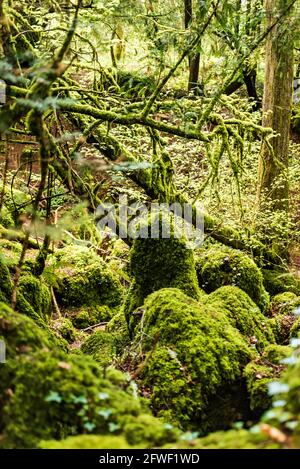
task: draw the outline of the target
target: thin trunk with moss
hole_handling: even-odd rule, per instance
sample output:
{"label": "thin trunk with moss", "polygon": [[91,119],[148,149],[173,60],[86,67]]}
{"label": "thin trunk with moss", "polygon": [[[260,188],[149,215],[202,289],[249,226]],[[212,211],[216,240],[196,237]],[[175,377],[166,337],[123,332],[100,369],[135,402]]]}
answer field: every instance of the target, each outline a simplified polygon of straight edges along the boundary
{"label": "thin trunk with moss", "polygon": [[[273,129],[276,135],[270,140],[271,146],[266,140],[262,145],[259,162],[259,174],[258,195],[261,208],[265,208],[265,201],[272,210],[288,210],[289,204],[288,168],[289,138],[292,102],[293,80],[293,34],[291,24],[291,11],[285,18],[273,28],[267,39],[266,50],[265,78],[263,104],[263,125]],[[265,4],[268,26],[275,22],[277,15],[287,8],[286,0],[265,0]]]}

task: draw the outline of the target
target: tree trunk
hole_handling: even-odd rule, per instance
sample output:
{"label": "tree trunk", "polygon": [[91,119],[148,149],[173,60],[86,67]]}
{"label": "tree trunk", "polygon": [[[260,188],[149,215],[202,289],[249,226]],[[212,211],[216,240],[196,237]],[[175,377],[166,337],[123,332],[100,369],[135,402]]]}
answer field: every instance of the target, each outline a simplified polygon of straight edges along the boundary
{"label": "tree trunk", "polygon": [[[289,191],[287,174],[288,164],[289,138],[293,87],[293,36],[287,16],[269,34],[266,45],[266,53],[265,76],[263,104],[263,126],[272,128],[277,135],[271,142],[273,149],[273,153],[265,141],[262,145],[259,162],[259,173],[258,194],[260,205],[263,210],[263,202],[267,201],[270,209],[288,211],[289,201]],[[267,28],[274,23],[278,14],[287,7],[286,0],[265,0],[265,8],[267,16]]]}
{"label": "tree trunk", "polygon": [[[200,64],[200,52],[196,52],[189,56],[189,72],[188,87],[188,91],[191,91],[197,93],[198,87],[199,70]],[[184,0],[184,11],[185,29],[188,29],[192,21],[193,9],[192,0]]]}

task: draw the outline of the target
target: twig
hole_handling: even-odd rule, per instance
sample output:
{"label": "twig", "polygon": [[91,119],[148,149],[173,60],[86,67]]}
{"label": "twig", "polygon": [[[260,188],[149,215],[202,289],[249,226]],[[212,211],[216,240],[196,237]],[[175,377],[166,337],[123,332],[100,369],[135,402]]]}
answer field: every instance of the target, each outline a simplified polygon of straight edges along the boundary
{"label": "twig", "polygon": [[107,322],[100,322],[102,323],[98,323],[88,327],[84,329],[80,329],[81,332],[84,332],[95,328],[101,326],[105,326],[109,323]]}

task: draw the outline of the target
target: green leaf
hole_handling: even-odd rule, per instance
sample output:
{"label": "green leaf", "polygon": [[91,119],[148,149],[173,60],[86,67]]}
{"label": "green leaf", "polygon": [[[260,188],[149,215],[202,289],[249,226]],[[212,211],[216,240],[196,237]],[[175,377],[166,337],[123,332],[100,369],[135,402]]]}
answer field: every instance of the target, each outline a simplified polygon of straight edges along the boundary
{"label": "green leaf", "polygon": [[55,402],[60,403],[62,402],[62,398],[58,393],[54,391],[50,391],[50,393],[45,397],[45,401],[48,402]]}

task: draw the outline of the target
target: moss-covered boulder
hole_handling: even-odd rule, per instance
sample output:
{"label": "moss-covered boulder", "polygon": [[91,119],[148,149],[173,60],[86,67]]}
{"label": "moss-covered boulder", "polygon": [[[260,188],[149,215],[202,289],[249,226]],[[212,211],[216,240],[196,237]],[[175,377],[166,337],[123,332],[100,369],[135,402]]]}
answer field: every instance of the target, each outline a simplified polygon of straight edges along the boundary
{"label": "moss-covered boulder", "polygon": [[0,338],[4,340],[6,344],[7,359],[13,358],[17,355],[43,349],[43,348],[53,346],[53,337],[50,332],[50,330],[42,329],[30,318],[14,311],[5,303],[0,303]]}
{"label": "moss-covered boulder", "polygon": [[281,293],[287,292],[291,292],[300,297],[300,278],[297,277],[290,272],[285,271],[281,270],[263,269],[262,271],[264,282],[264,286],[271,296],[274,296]]}
{"label": "moss-covered boulder", "polygon": [[246,380],[250,403],[251,410],[255,412],[256,416],[259,417],[263,411],[269,408],[271,404],[271,398],[268,393],[268,386],[270,382],[279,377],[283,367],[277,365],[273,365],[271,362],[263,360],[262,358],[259,358],[251,362],[245,367],[244,376]]}
{"label": "moss-covered boulder", "polygon": [[51,311],[51,296],[49,288],[41,278],[38,278],[32,275],[25,275],[20,278],[19,287],[19,291],[24,297],[31,306],[39,315],[45,319],[50,315]]}
{"label": "moss-covered boulder", "polygon": [[[38,297],[36,300],[33,291],[33,293],[27,288],[21,285],[17,292],[17,298],[16,307],[19,312],[26,315],[35,321],[41,328],[47,328],[44,318],[42,318],[39,312],[48,310],[51,301],[47,287],[38,280],[31,276],[30,275],[29,282],[32,286],[33,282],[36,290],[40,296],[41,303],[38,305]],[[10,304],[13,287],[12,279],[4,258],[0,255],[0,301]],[[34,305],[38,308],[38,312],[34,309]],[[23,284],[26,285],[26,279]],[[25,293],[26,297],[22,294]]]}
{"label": "moss-covered boulder", "polygon": [[272,327],[278,344],[285,345],[289,344],[289,340],[295,333],[296,327],[295,325],[297,321],[297,317],[296,313],[300,306],[300,297],[297,297],[294,293],[290,292],[284,292],[274,296],[270,304],[269,313],[273,318],[269,321],[270,326]]}
{"label": "moss-covered boulder", "polygon": [[265,433],[261,431],[258,427],[249,430],[245,429],[235,429],[224,431],[214,432],[202,438],[183,438],[177,443],[172,445],[166,445],[165,448],[182,449],[188,449],[192,450],[197,449],[209,449],[214,450],[218,449],[222,450],[233,449],[277,449],[281,448],[280,443],[273,440]]}
{"label": "moss-covered boulder", "polygon": [[[135,373],[142,385],[149,389],[153,410],[159,415],[163,415],[170,421],[178,423],[183,427],[206,431],[221,427],[225,428],[233,421],[244,417],[248,410],[242,383],[242,369],[257,353],[238,330],[232,326],[225,313],[209,305],[201,304],[186,295],[179,289],[163,289],[150,295],[143,305],[143,320],[136,326],[135,337],[130,356],[136,356]],[[226,402],[226,409],[222,402]]]}
{"label": "moss-covered boulder", "polygon": [[75,327],[79,329],[84,329],[97,324],[104,322],[109,322],[114,315],[114,311],[106,305],[99,305],[95,304],[91,306],[83,306],[79,308],[68,308],[67,314],[70,319]]}
{"label": "moss-covered boulder", "polygon": [[275,342],[275,338],[271,327],[270,327],[266,318],[257,306],[246,293],[237,287],[230,286],[226,286],[218,289],[209,295],[203,300],[205,304],[225,313],[231,324],[240,331],[242,335],[246,337],[252,346],[261,349],[271,342]]}
{"label": "moss-covered boulder", "polygon": [[41,351],[18,359],[15,374],[10,384],[12,393],[2,410],[3,429],[4,439],[2,440],[5,447],[35,447],[41,439],[60,439],[68,436],[86,432],[109,433],[110,428],[112,433],[124,427],[130,416],[135,417],[141,413],[142,409],[140,401],[132,396],[129,391],[119,389],[111,383],[108,378],[104,379],[102,370],[97,363],[85,356],[70,356],[45,351]]}
{"label": "moss-covered boulder", "polygon": [[215,246],[208,249],[198,251],[196,259],[196,268],[199,284],[208,294],[222,286],[229,285],[233,285],[238,287],[247,293],[263,312],[267,309],[269,302],[269,297],[263,285],[263,277],[261,271],[250,257],[240,251],[223,246]]}
{"label": "moss-covered boulder", "polygon": [[290,330],[290,339],[299,337],[300,331],[300,320],[299,315],[298,315],[296,320],[292,326]]}
{"label": "moss-covered boulder", "polygon": [[123,311],[118,312],[108,323],[106,327],[106,331],[113,333],[116,349],[117,355],[121,355],[124,353],[124,349],[129,346],[131,341],[126,320],[125,316]]}
{"label": "moss-covered boulder", "polygon": [[2,293],[7,299],[11,297],[12,291],[12,283],[9,270],[4,259],[2,255],[0,255],[0,290]]}
{"label": "moss-covered boulder", "polygon": [[101,330],[99,330],[90,335],[82,344],[81,349],[84,353],[90,355],[104,367],[105,367],[112,363],[113,360],[116,355],[116,348],[114,335],[108,332]]}
{"label": "moss-covered boulder", "polygon": [[180,432],[170,424],[163,423],[158,419],[149,414],[139,414],[135,419],[130,419],[124,427],[122,434],[118,436],[108,435],[82,435],[69,437],[61,441],[53,440],[40,442],[39,447],[45,449],[115,449],[138,448],[160,447],[170,442],[175,442],[178,438]]}
{"label": "moss-covered boulder", "polygon": [[114,307],[118,306],[122,300],[122,287],[117,277],[110,271],[102,260],[92,250],[85,247],[75,246],[73,245],[57,251],[55,257],[54,269],[56,281],[55,284],[55,291],[58,299],[63,306],[103,305]]}
{"label": "moss-covered boulder", "polygon": [[97,450],[104,449],[124,449],[135,448],[130,446],[124,437],[125,436],[101,435],[92,435],[82,434],[84,435],[72,436],[67,438],[59,441],[57,440],[44,440],[39,443],[39,448],[44,449],[74,449],[78,450],[87,449],[93,449]]}
{"label": "moss-covered boulder", "polygon": [[279,314],[283,314],[285,315],[289,314],[293,314],[294,310],[300,306],[300,297],[297,297],[294,293],[290,292],[284,292],[274,296],[271,301],[270,305],[269,312],[273,317]]}
{"label": "moss-covered boulder", "polygon": [[[138,320],[138,315],[135,317],[132,316],[133,311],[143,304],[144,299],[150,294],[164,288],[178,288],[192,298],[198,299],[202,295],[198,286],[195,268],[193,252],[188,246],[185,238],[179,237],[173,225],[174,219],[164,216],[149,217],[149,220],[143,222],[143,229],[147,230],[149,237],[152,227],[157,225],[157,230],[156,237],[140,238],[136,239],[131,250],[130,257],[130,270],[134,279],[125,301],[123,310],[131,332]],[[168,223],[170,230],[168,237],[163,237],[161,231],[164,222]]]}
{"label": "moss-covered boulder", "polygon": [[50,324],[51,329],[55,331],[69,343],[71,343],[75,341],[77,332],[74,327],[70,319],[69,319],[65,317],[61,317],[59,318],[51,321]]}

